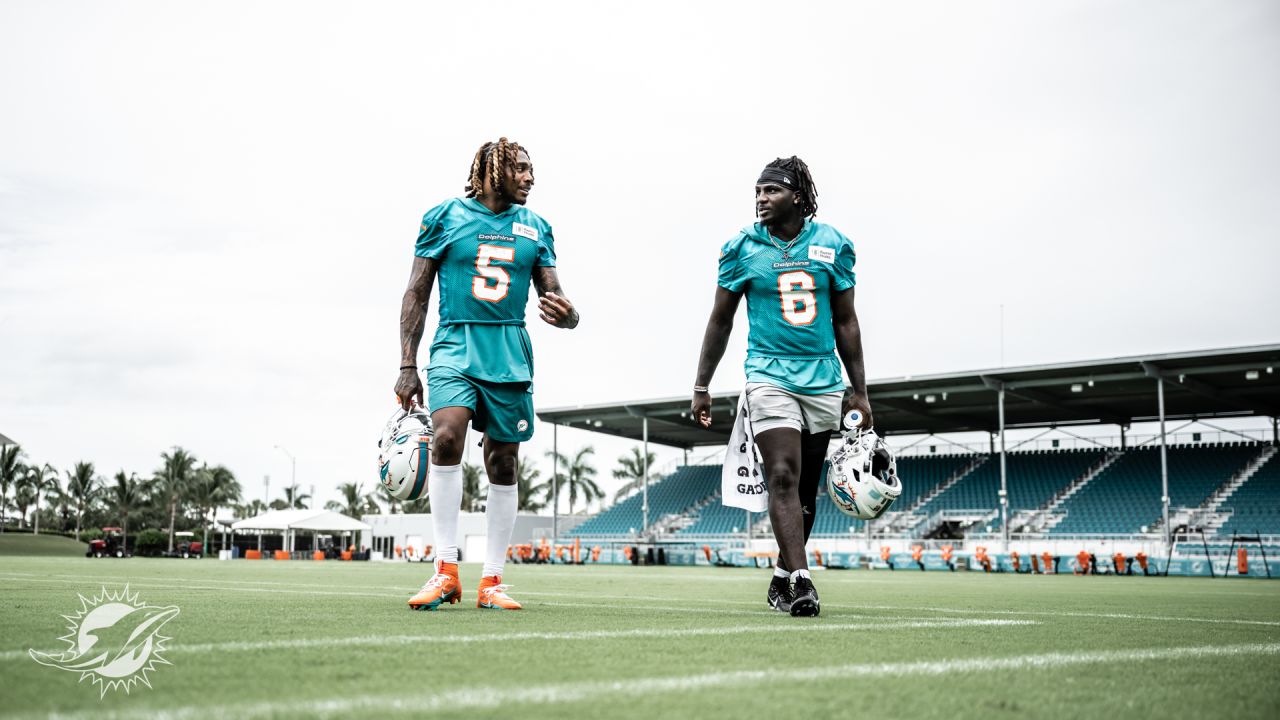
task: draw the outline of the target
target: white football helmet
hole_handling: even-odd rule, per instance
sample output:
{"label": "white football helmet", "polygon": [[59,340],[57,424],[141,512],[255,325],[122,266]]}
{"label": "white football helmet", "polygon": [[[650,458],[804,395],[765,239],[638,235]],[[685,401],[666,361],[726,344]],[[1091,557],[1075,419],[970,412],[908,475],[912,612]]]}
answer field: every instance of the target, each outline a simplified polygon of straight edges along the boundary
{"label": "white football helmet", "polygon": [[416,500],[426,495],[430,455],[433,432],[429,414],[422,408],[416,405],[409,411],[398,408],[386,425],[379,442],[379,475],[382,486],[395,498],[405,501]]}
{"label": "white football helmet", "polygon": [[897,475],[896,460],[892,451],[873,430],[860,430],[855,427],[843,433],[844,442],[832,455],[827,476],[827,489],[833,503],[844,513],[865,520],[870,520],[881,516],[901,494],[902,487]]}

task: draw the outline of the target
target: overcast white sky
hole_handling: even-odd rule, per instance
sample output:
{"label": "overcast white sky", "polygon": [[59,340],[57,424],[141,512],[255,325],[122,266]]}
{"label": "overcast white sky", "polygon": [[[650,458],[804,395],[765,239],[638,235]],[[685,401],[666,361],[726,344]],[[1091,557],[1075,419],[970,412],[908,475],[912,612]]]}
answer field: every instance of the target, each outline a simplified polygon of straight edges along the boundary
{"label": "overcast white sky", "polygon": [[[290,475],[281,444],[298,457],[298,483],[327,499],[340,481],[375,482],[375,437],[392,409],[398,362],[398,311],[421,213],[461,190],[476,146],[504,134],[529,147],[538,173],[530,206],[555,226],[561,279],[584,319],[573,333],[551,329],[532,316],[538,408],[687,394],[714,288],[717,248],[752,217],[751,188],[764,162],[797,153],[810,164],[820,193],[819,217],[853,238],[858,249],[858,305],[870,378],[965,370],[1000,364],[999,307],[1005,305],[1004,363],[1013,365],[1273,342],[1280,338],[1280,2],[1260,1],[829,3],[668,2],[604,3],[63,2],[6,0],[0,7],[0,429],[22,443],[32,460],[149,473],[173,444],[231,468],[254,497],[269,473],[275,498]],[[740,388],[746,326],[740,323],[712,389]],[[562,430],[561,446],[596,445],[603,477],[627,444]],[[541,425],[529,451],[546,473],[550,428]]]}

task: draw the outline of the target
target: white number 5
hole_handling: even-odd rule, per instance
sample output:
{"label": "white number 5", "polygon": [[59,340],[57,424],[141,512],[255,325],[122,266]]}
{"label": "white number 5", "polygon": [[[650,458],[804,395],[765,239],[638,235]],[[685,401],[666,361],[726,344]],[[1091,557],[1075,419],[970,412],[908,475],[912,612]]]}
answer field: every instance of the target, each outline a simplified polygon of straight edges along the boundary
{"label": "white number 5", "polygon": [[816,288],[814,279],[809,273],[802,271],[793,271],[779,275],[778,281],[782,312],[785,320],[793,325],[807,325],[813,322],[817,315],[816,296],[812,291]]}
{"label": "white number 5", "polygon": [[[508,271],[490,264],[492,260],[514,262],[515,248],[481,244],[478,249],[477,258],[475,263],[478,276],[473,278],[472,291],[476,298],[489,302],[499,302],[507,296],[510,282]],[[488,280],[493,280],[494,284],[490,285]]]}

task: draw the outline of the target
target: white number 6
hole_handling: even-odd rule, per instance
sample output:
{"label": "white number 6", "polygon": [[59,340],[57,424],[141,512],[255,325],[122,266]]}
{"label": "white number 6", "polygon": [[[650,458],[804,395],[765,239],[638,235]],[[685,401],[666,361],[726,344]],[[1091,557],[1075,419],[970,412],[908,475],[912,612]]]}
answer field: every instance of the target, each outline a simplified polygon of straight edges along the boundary
{"label": "white number 6", "polygon": [[801,326],[811,324],[817,316],[816,295],[812,292],[816,287],[814,279],[809,273],[802,271],[793,271],[779,275],[778,281],[782,312],[785,320],[790,324]]}

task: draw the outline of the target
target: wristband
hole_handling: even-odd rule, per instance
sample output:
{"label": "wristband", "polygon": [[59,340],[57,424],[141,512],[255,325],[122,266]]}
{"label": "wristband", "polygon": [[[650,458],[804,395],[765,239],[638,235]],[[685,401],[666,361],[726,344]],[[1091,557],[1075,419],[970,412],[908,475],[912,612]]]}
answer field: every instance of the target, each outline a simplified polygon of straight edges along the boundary
{"label": "wristband", "polygon": [[408,365],[410,366],[401,366],[400,369],[403,370],[411,369],[413,370],[417,370],[417,367],[413,365]]}
{"label": "wristband", "polygon": [[692,390],[696,393],[704,393],[708,392],[708,386],[699,386],[695,385]]}

